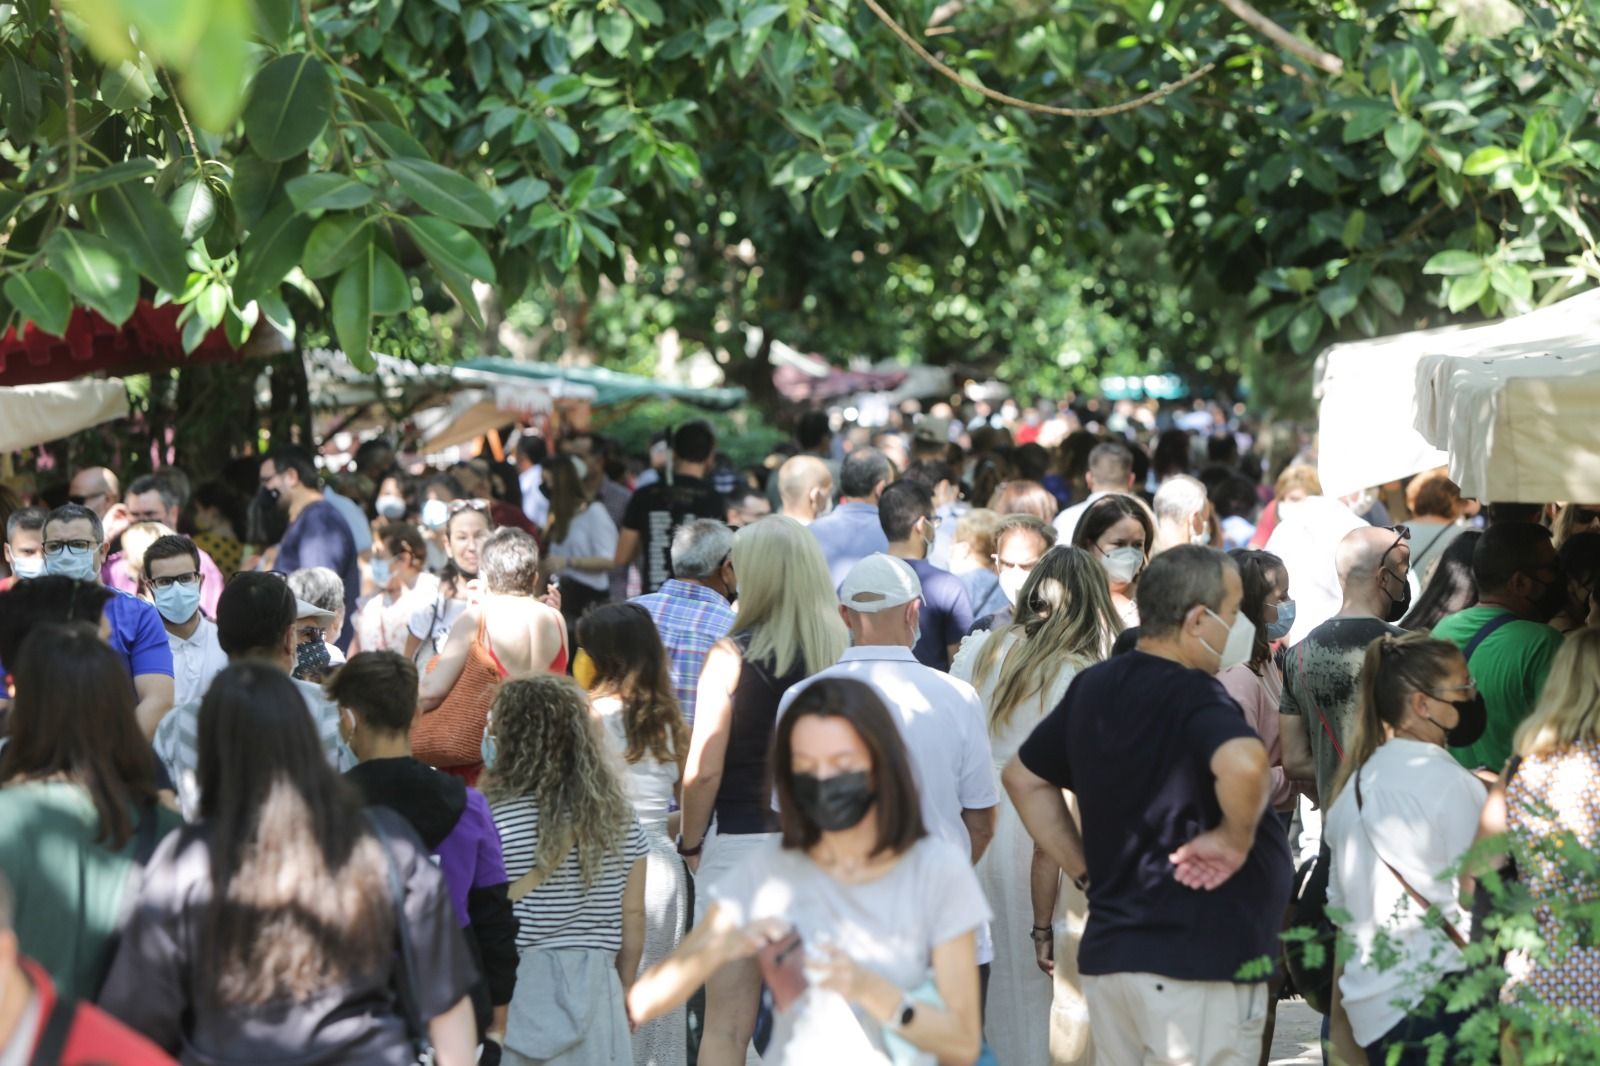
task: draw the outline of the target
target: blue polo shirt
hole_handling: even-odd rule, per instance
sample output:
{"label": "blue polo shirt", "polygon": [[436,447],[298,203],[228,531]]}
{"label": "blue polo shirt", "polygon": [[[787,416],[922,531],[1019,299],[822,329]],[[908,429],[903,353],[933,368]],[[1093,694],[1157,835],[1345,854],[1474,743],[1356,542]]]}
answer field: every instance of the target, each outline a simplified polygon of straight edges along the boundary
{"label": "blue polo shirt", "polygon": [[159,612],[150,603],[121,591],[115,591],[103,610],[111,625],[110,646],[122,657],[131,677],[156,674],[173,677],[174,669],[171,649]]}
{"label": "blue polo shirt", "polygon": [[888,543],[880,522],[878,507],[871,503],[849,502],[838,505],[832,513],[817,519],[808,527],[822,549],[834,588],[838,588],[854,565],[871,554],[888,552]]}

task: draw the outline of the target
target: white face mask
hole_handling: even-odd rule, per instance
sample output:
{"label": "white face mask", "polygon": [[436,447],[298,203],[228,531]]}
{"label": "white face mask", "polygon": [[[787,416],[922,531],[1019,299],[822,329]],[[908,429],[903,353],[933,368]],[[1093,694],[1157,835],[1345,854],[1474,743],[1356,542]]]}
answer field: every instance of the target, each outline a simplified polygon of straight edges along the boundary
{"label": "white face mask", "polygon": [[393,521],[397,521],[404,518],[407,512],[407,505],[403,497],[392,495],[381,495],[376,498],[375,508],[378,514],[384,518]]}
{"label": "white face mask", "polygon": [[[1219,651],[1201,637],[1201,641],[1209,651],[1219,656],[1219,663],[1215,671],[1219,673],[1248,661],[1254,646],[1256,627],[1241,610],[1229,631],[1223,648]],[[1221,616],[1205,607],[1207,614],[1222,623]]]}
{"label": "white face mask", "polygon": [[999,586],[1008,601],[1015,609],[1023,586],[1026,582],[1030,572],[1011,567],[1002,568],[999,577]]}
{"label": "white face mask", "polygon": [[1127,546],[1114,549],[1101,556],[1101,563],[1107,574],[1108,580],[1111,584],[1127,585],[1133,581],[1143,567],[1145,561],[1143,551],[1137,547]]}
{"label": "white face mask", "polygon": [[46,573],[46,567],[43,555],[28,557],[16,557],[11,562],[12,573],[17,579],[22,580],[40,577]]}

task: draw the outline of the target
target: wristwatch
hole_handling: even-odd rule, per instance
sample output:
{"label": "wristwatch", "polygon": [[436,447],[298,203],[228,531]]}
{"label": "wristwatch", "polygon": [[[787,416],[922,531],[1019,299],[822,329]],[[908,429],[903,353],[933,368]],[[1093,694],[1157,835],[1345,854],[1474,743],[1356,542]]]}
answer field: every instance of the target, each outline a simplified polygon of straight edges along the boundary
{"label": "wristwatch", "polygon": [[682,857],[686,858],[699,856],[703,850],[704,844],[704,840],[699,844],[692,848],[685,848],[681,834],[676,839],[675,846],[678,854]]}
{"label": "wristwatch", "polygon": [[1030,929],[1030,939],[1036,944],[1046,944],[1054,942],[1054,930],[1052,926],[1035,926]]}
{"label": "wristwatch", "polygon": [[900,1031],[913,1022],[916,1012],[915,1001],[908,995],[903,995],[899,1005],[885,1024],[885,1028],[890,1031]]}

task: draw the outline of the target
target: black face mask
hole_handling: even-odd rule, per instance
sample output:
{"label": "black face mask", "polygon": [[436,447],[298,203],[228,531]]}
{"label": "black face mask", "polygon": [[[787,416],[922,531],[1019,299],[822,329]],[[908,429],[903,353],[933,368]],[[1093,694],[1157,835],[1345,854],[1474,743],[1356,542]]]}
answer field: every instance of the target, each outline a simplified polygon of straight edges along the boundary
{"label": "black face mask", "polygon": [[331,659],[327,644],[320,640],[299,643],[296,648],[296,666],[292,673],[293,678],[320,683],[331,670]]}
{"label": "black face mask", "polygon": [[795,774],[793,781],[795,801],[803,815],[822,830],[831,832],[847,830],[859,824],[875,799],[866,771],[856,771],[822,779],[810,774]]}
{"label": "black face mask", "polygon": [[1398,598],[1387,592],[1386,586],[1383,591],[1390,599],[1390,606],[1385,616],[1385,620],[1391,623],[1398,623],[1405,617],[1411,607],[1411,588],[1409,582],[1385,568],[1380,574],[1394,578],[1400,582],[1401,593]]}
{"label": "black face mask", "polygon": [[[1533,603],[1536,619],[1547,623],[1568,607],[1568,599],[1566,581],[1559,577],[1547,585]],[[1581,622],[1584,616],[1578,616],[1577,621]]]}
{"label": "black face mask", "polygon": [[1486,705],[1482,694],[1476,694],[1470,700],[1453,701],[1443,700],[1449,703],[1458,711],[1458,721],[1456,725],[1448,729],[1433,723],[1445,732],[1445,744],[1452,748],[1471,747],[1485,734],[1487,722]]}

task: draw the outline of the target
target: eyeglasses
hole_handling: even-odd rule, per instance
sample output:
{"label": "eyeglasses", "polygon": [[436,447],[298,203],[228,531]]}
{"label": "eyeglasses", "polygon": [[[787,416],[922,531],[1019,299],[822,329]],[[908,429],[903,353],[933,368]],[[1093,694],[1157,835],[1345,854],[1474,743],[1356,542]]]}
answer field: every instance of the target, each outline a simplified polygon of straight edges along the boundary
{"label": "eyeglasses", "polygon": [[187,573],[150,579],[151,587],[158,589],[167,589],[175,586],[188,587],[198,584],[202,577],[196,572]]}
{"label": "eyeglasses", "polygon": [[1030,571],[1040,562],[1037,558],[1026,563],[1013,562],[1004,560],[998,555],[992,555],[991,559],[1000,570],[1011,570]]}
{"label": "eyeglasses", "polygon": [[324,631],[321,627],[312,625],[297,626],[297,643],[316,643],[324,640]]}
{"label": "eyeglasses", "polygon": [[1387,527],[1397,535],[1395,540],[1380,558],[1379,570],[1385,569],[1388,556],[1403,543],[1410,540],[1411,534],[1409,527],[1402,525]]}
{"label": "eyeglasses", "polygon": [[[1475,697],[1478,691],[1475,680],[1470,679],[1463,685],[1445,687],[1442,691],[1446,693],[1466,693],[1468,699]],[[1453,702],[1436,692],[1423,689],[1424,694],[1444,702]]]}
{"label": "eyeglasses", "polygon": [[88,501],[100,499],[108,497],[109,493],[104,491],[86,495],[69,495],[67,498],[69,502],[75,505],[82,506],[86,505]]}
{"label": "eyeglasses", "polygon": [[97,542],[86,539],[74,539],[70,540],[48,540],[43,542],[43,550],[46,555],[55,556],[68,549],[78,552],[89,552],[98,547]]}

